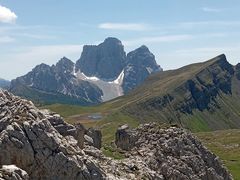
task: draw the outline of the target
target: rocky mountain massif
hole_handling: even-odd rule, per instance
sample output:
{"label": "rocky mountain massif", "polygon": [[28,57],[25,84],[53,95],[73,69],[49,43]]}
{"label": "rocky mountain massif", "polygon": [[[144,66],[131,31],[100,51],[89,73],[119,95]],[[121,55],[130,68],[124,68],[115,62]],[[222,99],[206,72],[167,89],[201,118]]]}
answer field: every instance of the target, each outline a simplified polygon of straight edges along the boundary
{"label": "rocky mountain massif", "polygon": [[73,75],[74,67],[74,63],[70,60],[64,57],[55,65],[50,66],[45,64],[41,64],[37,66],[30,72],[23,76],[11,81],[10,91],[15,94],[19,95],[32,100],[38,103],[69,103],[87,105],[92,104],[96,104],[101,102],[102,91],[95,85],[86,81],[77,78]]}
{"label": "rocky mountain massif", "polygon": [[[93,146],[98,144],[100,138],[99,133],[92,133],[82,127],[81,124],[73,125],[66,124],[59,115],[43,110],[38,110],[31,102],[12,95],[6,91],[0,90],[0,167],[0,179],[52,179],[115,179],[200,179],[227,180],[232,178],[216,156],[210,152],[193,136],[188,132],[182,129],[174,127],[167,129],[162,129],[156,124],[145,124],[133,130],[129,130],[126,125],[120,128],[116,133],[116,144],[125,153],[125,158],[121,160],[115,160],[103,155],[101,151]],[[93,141],[94,137],[97,141]]]}
{"label": "rocky mountain massif", "polygon": [[178,124],[193,131],[202,131],[232,128],[240,128],[240,120],[239,116],[240,112],[240,75],[240,64],[234,66],[228,63],[228,62],[224,54],[205,62],[189,65],[176,70],[164,71],[151,76],[140,86],[125,96],[116,100],[111,101],[111,107],[121,107],[121,112],[143,122],[154,121],[158,121],[163,123]]}
{"label": "rocky mountain massif", "polygon": [[97,104],[103,101],[106,101],[122,95],[133,89],[142,83],[149,75],[162,70],[157,64],[153,55],[145,45],[131,52],[126,55],[121,41],[115,38],[107,38],[104,42],[98,45],[88,45],[84,46],[80,59],[75,63],[64,57],[55,65],[50,66],[45,64],[41,64],[35,67],[32,71],[21,77],[17,78],[11,82],[10,91],[15,94],[32,100],[39,103],[61,103],[87,105],[92,104]]}

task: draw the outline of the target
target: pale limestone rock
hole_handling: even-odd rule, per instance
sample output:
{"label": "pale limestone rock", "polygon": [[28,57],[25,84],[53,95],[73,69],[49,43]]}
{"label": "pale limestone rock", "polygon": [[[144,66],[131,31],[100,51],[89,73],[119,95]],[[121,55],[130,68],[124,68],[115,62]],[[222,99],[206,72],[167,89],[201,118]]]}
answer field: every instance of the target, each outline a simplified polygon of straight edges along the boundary
{"label": "pale limestone rock", "polygon": [[72,137],[64,138],[50,122],[49,119],[54,119],[54,122],[59,121],[59,117],[44,113],[36,108],[31,102],[24,100],[12,95],[5,91],[0,90],[0,104],[4,105],[0,108],[0,113],[5,115],[0,117],[0,165],[14,164],[24,170],[29,174],[30,179],[60,179],[104,179],[105,174],[99,166],[88,159],[84,152],[77,146],[76,140]]}
{"label": "pale limestone rock", "polygon": [[29,180],[29,176],[28,176],[27,172],[19,168],[14,165],[3,165],[1,169],[0,170],[0,180]]}

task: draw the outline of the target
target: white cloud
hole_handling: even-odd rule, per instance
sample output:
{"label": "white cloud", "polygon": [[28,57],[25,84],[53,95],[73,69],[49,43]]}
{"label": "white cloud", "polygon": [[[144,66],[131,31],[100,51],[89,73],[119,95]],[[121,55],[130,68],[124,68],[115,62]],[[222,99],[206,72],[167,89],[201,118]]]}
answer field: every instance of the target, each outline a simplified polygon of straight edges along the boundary
{"label": "white cloud", "polygon": [[10,43],[15,41],[15,39],[8,36],[5,36],[1,37],[0,35],[0,44],[6,43]]}
{"label": "white cloud", "polygon": [[98,25],[98,28],[102,29],[117,30],[122,30],[137,31],[142,31],[150,29],[150,26],[146,24],[136,23],[103,23]]}
{"label": "white cloud", "polygon": [[207,7],[203,7],[202,10],[205,12],[210,12],[217,13],[222,11],[222,9],[214,8]]}
{"label": "white cloud", "polygon": [[0,22],[5,23],[14,23],[17,18],[17,15],[9,9],[5,7],[0,5]]}
{"label": "white cloud", "polygon": [[170,42],[181,41],[185,40],[189,40],[193,38],[193,36],[191,35],[164,35],[166,36],[161,36],[145,37],[136,39],[128,40],[123,41],[123,44],[127,46],[141,45],[142,44],[149,43],[153,43]]}

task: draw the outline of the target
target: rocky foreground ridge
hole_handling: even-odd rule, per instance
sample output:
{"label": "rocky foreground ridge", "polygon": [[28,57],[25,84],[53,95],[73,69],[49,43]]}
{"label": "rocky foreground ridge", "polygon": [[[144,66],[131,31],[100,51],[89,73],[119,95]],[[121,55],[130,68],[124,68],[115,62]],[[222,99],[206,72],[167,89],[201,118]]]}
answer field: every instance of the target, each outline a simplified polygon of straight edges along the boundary
{"label": "rocky foreground ridge", "polygon": [[210,179],[223,180],[232,179],[231,175],[227,171],[216,156],[210,152],[194,137],[183,129],[174,127],[167,129],[161,129],[158,125],[153,123],[143,125],[133,130],[129,130],[127,126],[120,127],[116,133],[116,144],[123,152],[126,158],[119,160],[114,160],[108,157],[104,156],[100,149],[101,145],[101,132],[93,129],[87,131],[81,124],[73,125],[67,124],[59,115],[43,110],[37,109],[31,102],[12,95],[6,91],[0,89],[0,179],[48,179],[52,180],[71,179]]}

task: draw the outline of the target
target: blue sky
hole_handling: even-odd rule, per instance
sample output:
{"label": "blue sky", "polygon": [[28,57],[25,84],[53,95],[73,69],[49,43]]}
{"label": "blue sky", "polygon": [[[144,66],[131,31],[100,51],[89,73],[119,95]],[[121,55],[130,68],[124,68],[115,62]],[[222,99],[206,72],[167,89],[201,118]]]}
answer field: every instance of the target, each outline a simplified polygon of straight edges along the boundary
{"label": "blue sky", "polygon": [[97,44],[103,41],[107,37],[118,37],[123,43],[127,52],[128,52],[144,44],[155,54],[158,63],[162,66],[164,70],[177,68],[187,64],[206,60],[223,53],[227,55],[228,60],[233,64],[240,62],[240,0],[168,0],[123,0],[119,1],[105,0],[90,0],[86,1],[78,0],[41,0],[37,1],[29,0],[0,0],[0,77],[10,80],[24,74],[32,69],[36,65],[43,62],[50,65],[56,63],[61,57],[65,56],[75,61],[80,57],[83,44]]}

